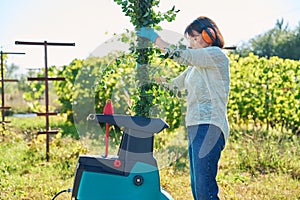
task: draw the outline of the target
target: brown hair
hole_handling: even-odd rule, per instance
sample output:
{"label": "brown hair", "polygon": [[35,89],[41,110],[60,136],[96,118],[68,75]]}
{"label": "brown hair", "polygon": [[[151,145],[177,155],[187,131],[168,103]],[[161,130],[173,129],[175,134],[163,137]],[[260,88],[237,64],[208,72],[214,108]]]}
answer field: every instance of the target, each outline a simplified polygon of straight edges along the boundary
{"label": "brown hair", "polygon": [[212,46],[217,46],[221,48],[225,47],[224,46],[224,39],[219,29],[214,21],[209,18],[204,16],[200,16],[190,24],[189,24],[185,30],[184,35],[187,36],[194,36],[192,30],[196,31],[201,34],[204,28],[198,23],[202,23],[205,26],[213,29],[217,37],[216,38],[212,44]]}

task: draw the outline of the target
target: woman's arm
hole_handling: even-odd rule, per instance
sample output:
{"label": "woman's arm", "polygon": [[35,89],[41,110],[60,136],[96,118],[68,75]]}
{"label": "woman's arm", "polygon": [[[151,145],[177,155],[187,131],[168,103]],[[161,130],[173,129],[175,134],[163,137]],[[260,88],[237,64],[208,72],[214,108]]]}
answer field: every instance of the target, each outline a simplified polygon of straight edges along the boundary
{"label": "woman's arm", "polygon": [[180,49],[165,41],[160,37],[157,37],[155,41],[155,45],[159,48],[165,53],[172,59],[177,62],[184,65],[190,65],[203,68],[215,66],[219,64],[220,63],[228,61],[225,55],[222,51],[222,50],[217,47],[212,47],[193,49]]}
{"label": "woman's arm", "polygon": [[158,36],[155,41],[154,44],[158,47],[164,52],[166,51],[166,50],[170,45],[171,44],[165,41],[159,36]]}
{"label": "woman's arm", "polygon": [[191,65],[199,67],[211,67],[221,62],[225,62],[226,61],[226,57],[222,51],[217,47],[204,48],[194,49],[182,49],[171,47],[175,45],[172,45],[165,41],[159,36],[158,35],[154,42],[155,45],[159,48],[165,53],[169,54],[169,57],[177,62],[181,64],[187,65]]}

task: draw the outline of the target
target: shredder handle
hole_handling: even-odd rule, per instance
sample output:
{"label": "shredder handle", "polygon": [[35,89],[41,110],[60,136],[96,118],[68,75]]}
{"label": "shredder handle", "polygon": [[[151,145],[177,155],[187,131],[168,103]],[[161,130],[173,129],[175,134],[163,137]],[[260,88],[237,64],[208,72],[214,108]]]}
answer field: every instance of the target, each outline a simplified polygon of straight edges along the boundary
{"label": "shredder handle", "polygon": [[158,133],[165,129],[165,128],[169,128],[169,125],[163,120],[159,118],[149,118],[138,116],[119,115],[113,114],[114,115],[96,114],[90,114],[87,119],[90,120],[96,120],[100,123],[108,123],[112,125],[115,125],[119,127],[124,127],[129,129],[133,129],[133,130],[146,132],[154,134],[154,133]]}

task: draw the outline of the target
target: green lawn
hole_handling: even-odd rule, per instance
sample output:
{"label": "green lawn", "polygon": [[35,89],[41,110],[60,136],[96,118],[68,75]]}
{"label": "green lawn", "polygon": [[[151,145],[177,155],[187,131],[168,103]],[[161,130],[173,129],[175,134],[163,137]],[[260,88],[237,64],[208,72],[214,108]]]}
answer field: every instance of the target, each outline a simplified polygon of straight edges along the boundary
{"label": "green lawn", "polygon": [[[218,178],[221,199],[234,199],[238,200],[242,199],[277,200],[293,200],[300,199],[300,148],[299,137],[287,131],[283,131],[271,130],[267,133],[264,128],[257,128],[234,127],[232,129],[231,136],[221,157]],[[0,137],[1,144],[0,149],[1,154],[0,159],[0,199],[35,200],[50,199],[59,191],[72,187],[75,170],[79,154],[84,154],[89,153],[89,149],[85,147],[82,141],[66,136],[52,136],[50,149],[51,157],[50,163],[45,161],[45,136],[35,136],[36,127],[42,127],[44,122],[43,118],[30,118],[26,119],[18,118],[12,120],[11,128],[3,131]],[[186,151],[177,161],[166,167],[163,167],[160,171],[162,187],[168,191],[176,200],[187,200],[192,199],[189,182],[189,171]],[[63,135],[67,135],[67,131],[76,131],[71,125],[65,124],[62,119],[58,119],[51,122],[53,126],[61,128]],[[71,194],[65,193],[56,199],[70,199]]]}

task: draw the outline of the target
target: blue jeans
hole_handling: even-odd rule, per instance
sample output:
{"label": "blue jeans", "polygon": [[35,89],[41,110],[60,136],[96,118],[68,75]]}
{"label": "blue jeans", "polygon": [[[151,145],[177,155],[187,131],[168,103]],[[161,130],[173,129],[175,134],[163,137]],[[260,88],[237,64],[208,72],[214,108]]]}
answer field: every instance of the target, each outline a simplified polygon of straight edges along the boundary
{"label": "blue jeans", "polygon": [[221,130],[216,126],[209,124],[199,124],[201,125],[189,126],[188,129],[188,133],[189,145],[188,149],[190,164],[190,171],[192,192],[195,200],[219,200],[218,193],[218,186],[216,180],[217,173],[218,167],[218,162],[221,156],[221,152],[224,148],[225,144],[224,136]]}

